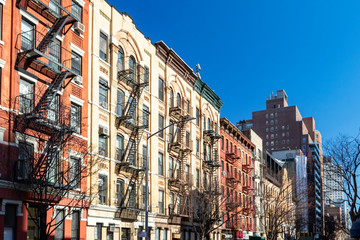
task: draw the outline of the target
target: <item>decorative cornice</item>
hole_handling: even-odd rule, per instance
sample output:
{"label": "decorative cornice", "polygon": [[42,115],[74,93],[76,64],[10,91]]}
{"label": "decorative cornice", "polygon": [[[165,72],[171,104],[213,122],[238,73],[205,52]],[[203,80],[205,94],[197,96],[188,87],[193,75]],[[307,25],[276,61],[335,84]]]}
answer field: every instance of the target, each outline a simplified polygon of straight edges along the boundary
{"label": "decorative cornice", "polygon": [[223,118],[220,118],[220,126],[225,130],[227,130],[235,136],[247,147],[252,150],[256,149],[255,148],[255,146],[251,141],[251,140],[246,137],[244,133],[243,133],[226,118],[225,117],[221,117]]}
{"label": "decorative cornice", "polygon": [[220,97],[205,83],[198,77],[194,85],[194,88],[196,92],[197,92],[209,102],[214,108],[220,112],[221,106],[222,108],[223,103],[220,99]]}

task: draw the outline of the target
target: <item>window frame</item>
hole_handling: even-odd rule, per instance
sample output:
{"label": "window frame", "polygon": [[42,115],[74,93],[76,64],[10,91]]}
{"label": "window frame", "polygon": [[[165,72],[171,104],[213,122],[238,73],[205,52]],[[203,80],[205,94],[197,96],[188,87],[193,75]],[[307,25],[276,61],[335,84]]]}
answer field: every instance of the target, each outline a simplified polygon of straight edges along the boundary
{"label": "window frame", "polygon": [[[98,192],[99,204],[103,205],[107,205],[108,196],[107,195],[107,183],[108,177],[105,175],[99,174],[98,177],[99,181],[98,182]],[[101,189],[100,187],[100,178],[102,181]]]}
{"label": "window frame", "polygon": [[164,176],[164,154],[161,152],[159,152],[158,155],[158,175]]}
{"label": "window frame", "polygon": [[159,100],[164,101],[164,79],[163,81],[160,77],[158,80],[158,96]]}
{"label": "window frame", "polygon": [[[76,16],[74,17],[79,17],[79,21],[82,22],[83,22],[83,7],[77,2],[73,0],[72,0],[71,11],[72,15]],[[81,10],[79,12],[73,11],[77,8],[80,8],[76,10]],[[75,5],[75,9],[74,8]]]}
{"label": "window frame", "polygon": [[[71,230],[71,239],[78,240],[80,239],[80,224],[81,214],[81,210],[73,210],[72,213]],[[75,236],[72,235],[75,234]],[[78,214],[74,214],[75,213],[76,213]],[[77,215],[77,217],[75,216]],[[77,219],[74,219],[75,218]]]}
{"label": "window frame", "polygon": [[[106,34],[102,31],[100,31],[100,35],[99,48],[99,58],[104,61],[107,62],[108,62],[108,35]],[[103,49],[104,48],[106,49]]]}
{"label": "window frame", "polygon": [[[71,106],[71,111],[70,126],[73,128],[75,128],[75,132],[79,134],[81,133],[81,113],[82,107],[79,105],[73,102],[71,102],[70,108]],[[73,111],[74,108],[74,113]],[[76,113],[75,111],[76,109]]]}
{"label": "window frame", "polygon": [[108,109],[108,91],[109,89],[107,81],[100,78],[99,83],[99,105],[103,108]]}
{"label": "window frame", "polygon": [[158,125],[159,128],[157,129],[161,132],[158,133],[158,135],[160,138],[164,138],[164,131],[160,131],[160,130],[164,128],[164,123],[165,119],[163,115],[159,114]]}
{"label": "window frame", "polygon": [[[80,76],[82,75],[82,56],[75,51],[72,50],[71,53],[71,70],[76,74]],[[78,65],[79,67],[79,68],[77,67]],[[79,59],[81,60],[76,60]]]}

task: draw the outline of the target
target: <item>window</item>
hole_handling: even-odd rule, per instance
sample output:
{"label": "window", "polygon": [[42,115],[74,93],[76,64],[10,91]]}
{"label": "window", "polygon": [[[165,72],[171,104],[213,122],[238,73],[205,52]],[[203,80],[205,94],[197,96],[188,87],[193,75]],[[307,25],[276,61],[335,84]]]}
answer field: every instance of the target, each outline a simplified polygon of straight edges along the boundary
{"label": "window", "polygon": [[113,232],[111,231],[109,230],[111,229],[107,229],[107,235],[106,240],[113,240],[114,236]]}
{"label": "window", "polygon": [[173,169],[173,165],[174,161],[172,157],[169,157],[169,178],[172,178],[174,174]]}
{"label": "window", "polygon": [[177,102],[176,106],[180,108],[182,107],[181,101],[181,97],[179,93],[177,93],[176,104]]}
{"label": "window", "polygon": [[73,51],[72,52],[71,65],[71,69],[75,74],[80,75],[81,75],[82,69],[82,57],[78,54]]}
{"label": "window", "polygon": [[34,89],[34,84],[26,81],[22,79],[20,79],[20,83],[19,94],[20,94],[19,99],[19,111],[22,113],[30,113],[33,109]]}
{"label": "window", "polygon": [[[131,150],[128,152],[132,153],[130,152],[135,152],[134,148],[136,147],[135,142],[133,139],[130,139],[128,143],[128,147],[127,148]],[[128,160],[129,164],[134,166],[135,164],[135,159],[136,155],[134,154],[129,154],[128,156]]]}
{"label": "window", "polygon": [[71,239],[75,240],[79,240],[80,234],[80,211],[78,210],[72,212],[71,233]]}
{"label": "window", "polygon": [[196,156],[200,156],[200,140],[198,139],[196,139]]}
{"label": "window", "polygon": [[197,107],[196,109],[196,125],[199,126],[200,124],[200,111]]}
{"label": "window", "polygon": [[222,135],[221,142],[221,149],[224,150],[224,139]]}
{"label": "window", "polygon": [[190,132],[186,132],[186,145],[187,147],[191,147],[190,144],[191,146],[190,136]]}
{"label": "window", "polygon": [[130,238],[130,228],[121,228],[121,240],[129,240]]}
{"label": "window", "polygon": [[80,133],[81,126],[81,107],[73,103],[71,103],[71,110],[70,125],[74,130],[75,132]]}
{"label": "window", "polygon": [[98,184],[99,203],[100,204],[106,204],[107,200],[107,177],[103,175],[99,175]]}
{"label": "window", "polygon": [[125,95],[123,91],[119,89],[117,89],[117,98],[116,113],[118,116],[122,116],[123,114],[123,109],[124,97]]}
{"label": "window", "polygon": [[104,134],[99,134],[99,141],[98,145],[99,145],[98,147],[99,155],[103,156],[107,156],[107,136],[103,135]]}
{"label": "window", "polygon": [[53,98],[49,105],[49,108],[47,114],[47,118],[52,121],[58,122],[59,120],[59,96],[55,96],[57,97]]}
{"label": "window", "polygon": [[169,142],[174,142],[175,138],[174,140],[175,135],[174,128],[174,123],[170,121],[169,132]]}
{"label": "window", "polygon": [[158,91],[158,96],[161,101],[164,101],[164,84],[163,80],[159,78],[158,83],[158,89],[159,93]]}
{"label": "window", "polygon": [[63,240],[64,238],[64,230],[65,214],[65,210],[63,209],[57,209],[56,212],[55,221],[55,225],[57,228],[55,230],[55,240]]}
{"label": "window", "polygon": [[163,240],[167,240],[167,230],[169,230],[165,228],[163,231]]}
{"label": "window", "polygon": [[99,85],[99,105],[104,108],[107,109],[108,105],[107,106],[108,98],[108,86],[107,82],[101,79],[100,78]]}
{"label": "window", "polygon": [[196,169],[196,187],[200,187],[200,173],[199,169]]}
{"label": "window", "polygon": [[34,48],[35,43],[34,39],[35,31],[35,26],[24,18],[22,18],[21,27],[21,49],[24,50],[29,50],[33,48]]}
{"label": "window", "polygon": [[49,60],[49,65],[52,69],[59,70],[60,70],[60,66],[59,65],[61,62],[61,41],[57,39],[54,39],[49,45],[49,56],[50,62]]}
{"label": "window", "polygon": [[289,125],[288,124],[286,128],[287,128],[288,131],[289,129]]}
{"label": "window", "polygon": [[59,7],[61,4],[60,0],[50,0],[49,3],[49,8],[54,12],[59,15],[60,15],[60,7]]}
{"label": "window", "polygon": [[136,78],[136,67],[135,58],[132,56],[130,56],[129,61],[129,68],[130,72],[129,76],[131,80],[132,79],[134,81],[136,81],[135,76]]}
{"label": "window", "polygon": [[158,156],[158,173],[159,175],[163,175],[163,153],[160,153],[159,151]]}
{"label": "window", "polygon": [[159,206],[159,213],[162,213],[163,215],[164,211],[164,191],[160,190],[159,191],[159,204],[158,202]]}
{"label": "window", "polygon": [[100,33],[100,40],[99,55],[100,59],[105,60],[103,61],[107,61],[108,43],[108,36],[101,32]]}
{"label": "window", "polygon": [[116,160],[121,161],[122,156],[123,152],[123,145],[124,139],[122,135],[117,135],[116,144]]}
{"label": "window", "polygon": [[155,236],[156,234],[155,239],[156,240],[160,240],[160,233],[161,229],[160,228],[156,228]]}
{"label": "window", "polygon": [[170,94],[169,98],[170,102],[170,106],[171,108],[174,107],[174,93],[172,89],[170,89],[170,91],[169,96]]}
{"label": "window", "polygon": [[81,160],[82,159],[71,156],[70,159],[70,185],[74,188],[80,188],[80,184],[81,166]]}
{"label": "window", "polygon": [[47,178],[50,183],[55,183],[58,181],[59,161],[58,153],[54,153],[51,157],[48,158],[48,163]]}
{"label": "window", "polygon": [[162,138],[164,137],[164,133],[163,132],[165,131],[160,131],[161,130],[164,128],[164,117],[161,115],[159,115],[159,120],[158,124],[159,124],[158,128],[159,126],[158,130],[161,132],[159,132],[158,136]]}
{"label": "window", "polygon": [[268,121],[266,121],[266,125],[268,125]]}
{"label": "window", "polygon": [[266,132],[270,131],[268,130],[270,129],[266,128]]}
{"label": "window", "polygon": [[94,239],[97,240],[102,240],[102,223],[96,223],[95,230],[95,234]]}
{"label": "window", "polygon": [[124,194],[124,181],[121,179],[117,179],[116,184],[116,192],[117,202],[118,206],[121,206],[123,200]]}
{"label": "window", "polygon": [[[144,73],[144,83],[149,83],[150,75],[150,70],[148,66],[145,66]],[[148,85],[146,85],[145,89],[148,89]]]}
{"label": "window", "polygon": [[148,146],[144,145],[142,147],[142,156],[143,154],[142,158],[143,162],[142,160],[142,167],[145,169],[147,165],[147,147]]}
{"label": "window", "polygon": [[124,53],[123,49],[119,46],[118,56],[118,60],[117,64],[118,72],[123,71],[124,69]]}
{"label": "window", "polygon": [[147,129],[149,128],[149,116],[150,110],[149,112],[149,107],[148,107],[144,105],[143,106],[143,127],[144,125],[146,130]]}
{"label": "window", "polygon": [[81,22],[82,22],[82,8],[77,2],[73,1],[72,2],[72,13],[76,19],[77,20]]}
{"label": "window", "polygon": [[2,30],[3,16],[3,6],[4,5],[0,4],[0,40],[2,40]]}
{"label": "window", "polygon": [[306,143],[306,138],[304,136],[302,140],[304,140],[301,142]]}

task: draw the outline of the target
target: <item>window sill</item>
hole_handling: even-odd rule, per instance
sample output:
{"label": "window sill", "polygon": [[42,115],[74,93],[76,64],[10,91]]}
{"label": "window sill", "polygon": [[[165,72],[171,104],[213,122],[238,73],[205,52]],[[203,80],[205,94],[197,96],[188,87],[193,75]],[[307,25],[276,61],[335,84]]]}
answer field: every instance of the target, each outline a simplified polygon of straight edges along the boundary
{"label": "window sill", "polygon": [[0,40],[0,45],[4,46],[4,41]]}
{"label": "window sill", "polygon": [[101,62],[110,68],[111,67],[110,63],[109,63],[101,58],[99,57],[100,62]]}
{"label": "window sill", "polygon": [[71,30],[77,35],[83,39],[84,39],[84,38],[83,34],[78,32],[72,27],[71,26]]}

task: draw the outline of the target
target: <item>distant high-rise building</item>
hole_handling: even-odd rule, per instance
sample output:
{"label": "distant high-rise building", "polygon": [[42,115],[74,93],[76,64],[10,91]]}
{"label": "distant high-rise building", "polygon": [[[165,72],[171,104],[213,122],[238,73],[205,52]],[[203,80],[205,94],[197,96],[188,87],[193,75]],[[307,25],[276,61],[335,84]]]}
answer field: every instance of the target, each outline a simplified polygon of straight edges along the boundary
{"label": "distant high-rise building", "polygon": [[271,94],[266,101],[266,110],[254,111],[252,114],[252,119],[238,122],[237,126],[240,130],[253,129],[263,140],[263,150],[272,153],[276,151],[291,150],[300,150],[307,158],[308,195],[310,204],[308,227],[310,233],[317,234],[324,234],[324,200],[322,185],[323,173],[322,158],[322,138],[321,134],[315,127],[315,121],[313,117],[302,118],[299,110],[296,105],[292,106],[288,106],[288,97],[285,90],[278,90],[276,95]]}
{"label": "distant high-rise building", "polygon": [[343,193],[343,188],[344,188],[342,180],[342,175],[340,174],[342,171],[342,166],[333,164],[333,160],[332,157],[326,156],[324,156],[324,190],[325,202],[328,204],[332,204],[336,201],[345,199],[344,198]]}

